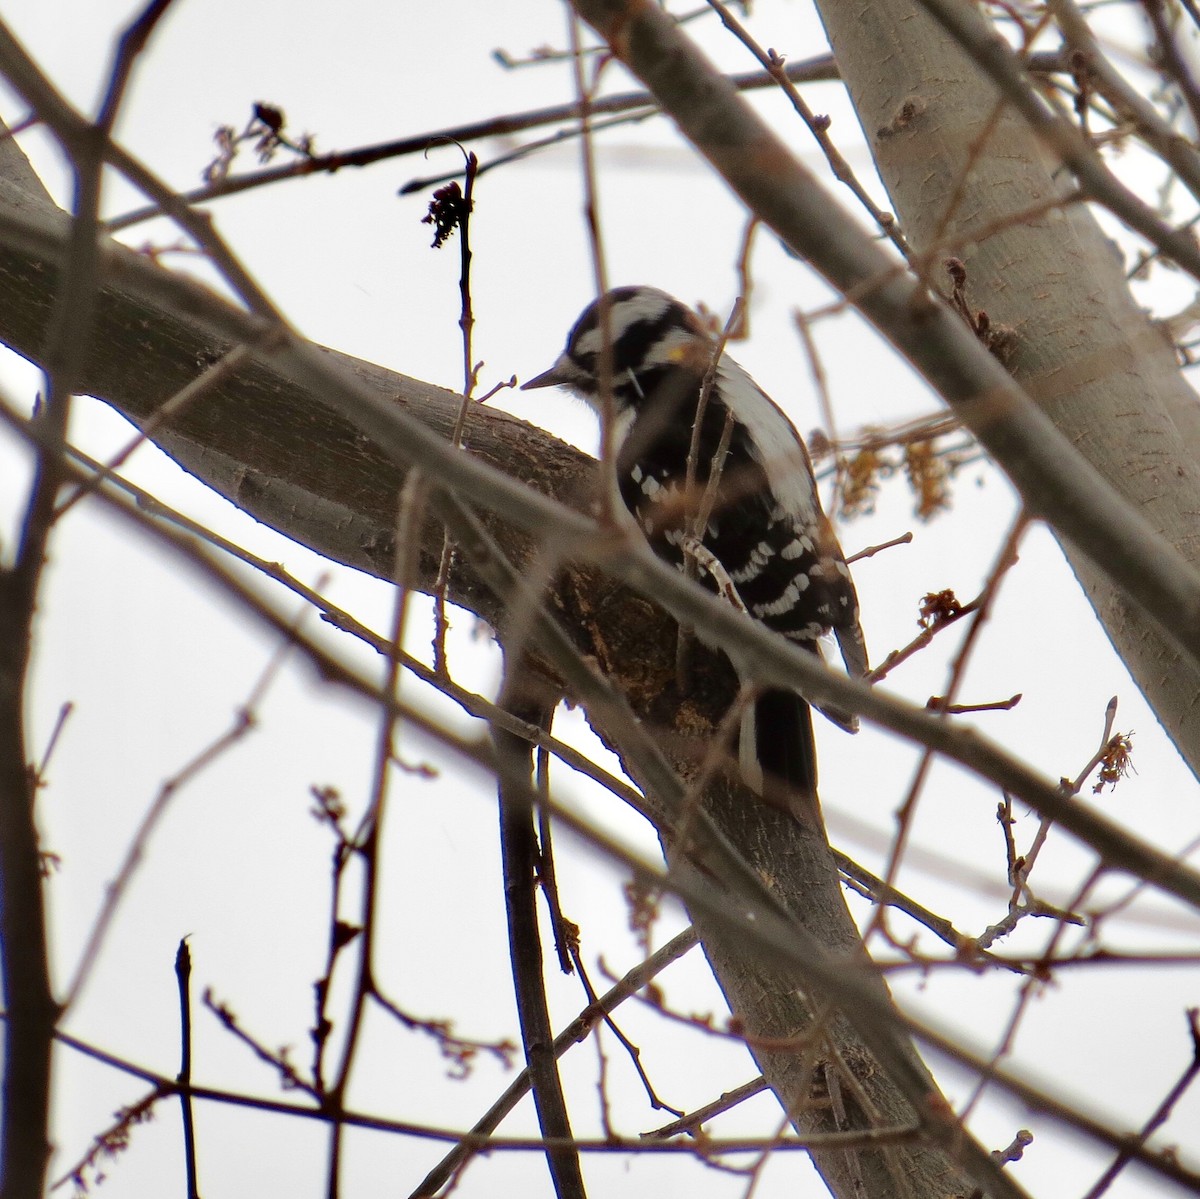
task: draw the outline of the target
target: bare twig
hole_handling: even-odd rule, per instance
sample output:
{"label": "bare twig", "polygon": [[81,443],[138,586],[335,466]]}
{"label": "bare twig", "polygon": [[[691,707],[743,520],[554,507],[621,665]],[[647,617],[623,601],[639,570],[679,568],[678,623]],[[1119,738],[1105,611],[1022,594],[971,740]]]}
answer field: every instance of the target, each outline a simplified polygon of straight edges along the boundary
{"label": "bare twig", "polygon": [[1021,1160],[1025,1150],[1034,1140],[1033,1136],[1028,1130],[1020,1129],[1014,1136],[1013,1140],[1004,1149],[993,1151],[993,1156],[1000,1164],[1007,1164]]}
{"label": "bare twig", "polygon": [[[549,125],[574,124],[580,120],[581,106],[577,100],[567,103],[417,134],[409,137],[308,158],[284,165],[232,176],[203,187],[180,193],[180,200],[191,207],[253,189],[319,173],[333,174],[347,167],[364,167],[403,156],[426,153],[432,146],[469,143]],[[624,113],[657,106],[653,96],[642,90],[594,98],[589,109],[594,116]],[[838,76],[832,55],[828,54],[784,65],[786,76],[793,81],[834,81]],[[106,221],[106,228],[112,233],[164,214],[162,207],[150,204]],[[729,76],[738,90],[753,90],[777,86],[776,79],[769,73],[759,71]],[[1058,56],[1046,56],[1042,61],[1047,69],[1062,69]],[[429,180],[419,180],[410,185],[413,190],[424,190]]]}
{"label": "bare twig", "polygon": [[[326,1108],[264,1098],[218,1088],[195,1086],[188,1089],[193,1099],[323,1123],[339,1121],[348,1126],[462,1145],[470,1155],[504,1151],[524,1153],[543,1151],[548,1143],[541,1138],[482,1135],[441,1126],[389,1119],[351,1110],[334,1114]],[[753,1137],[708,1138],[701,1146],[682,1139],[658,1143],[635,1138],[575,1138],[570,1146],[589,1154],[621,1154],[640,1153],[694,1156],[706,1161],[709,1153],[754,1153],[768,1147],[785,1151],[804,1151],[812,1149],[854,1147],[864,1138],[882,1144],[909,1138],[907,1130],[881,1129],[852,1134],[816,1134],[804,1138],[790,1137],[782,1141]],[[146,1107],[181,1090],[178,1083],[68,1034],[56,1033],[56,1041],[91,1059],[149,1084],[155,1089],[139,1106]],[[423,1186],[414,1193],[414,1199],[425,1199],[437,1192]],[[73,1174],[69,1173],[56,1182],[56,1186],[72,1180]],[[550,1148],[564,1147],[559,1143],[549,1142]]]}
{"label": "bare twig", "polygon": [[647,1140],[663,1140],[682,1134],[696,1135],[704,1123],[768,1089],[767,1081],[761,1076],[720,1095],[717,1099],[682,1116],[678,1119],[641,1135]]}
{"label": "bare twig", "polygon": [[1200,129],[1200,88],[1189,66],[1176,43],[1175,34],[1167,18],[1166,6],[1162,0],[1142,0],[1141,6],[1147,15],[1154,30],[1157,42],[1157,62],[1160,68],[1176,85],[1188,108],[1194,128]]}
{"label": "bare twig", "polygon": [[764,50],[721,0],[707,0],[726,27],[755,57],[783,91],[810,131],[827,160],[835,178],[848,187],[876,224],[881,233],[892,241],[902,255],[909,257],[909,248],[894,215],[879,208],[857,178],[849,164],[838,150],[829,135],[829,117],[815,115],[785,72],[785,60],[773,50]]}
{"label": "bare twig", "polygon": [[[562,909],[553,844],[552,822],[547,802],[550,791],[550,752],[545,746],[537,746],[534,751],[535,767],[536,816],[537,822],[536,837],[539,850],[538,879],[549,910],[555,945],[555,950],[561,972],[568,975],[573,972],[579,959],[578,949],[580,934],[579,927],[567,919]],[[547,720],[542,727],[548,735],[554,716],[548,702],[537,715]],[[580,966],[579,973],[582,984],[588,987],[585,971]]]}
{"label": "bare twig", "polygon": [[[392,765],[395,759],[396,714],[390,705],[379,705],[371,793],[365,813],[351,843],[363,871],[358,923],[359,933],[353,944],[356,956],[354,989],[339,1063],[327,1099],[335,1111],[343,1107],[357,1057],[367,1002],[375,990],[373,957],[377,924],[381,837],[386,813]],[[381,694],[391,699],[395,697],[400,676],[399,650],[407,623],[417,552],[417,533],[424,518],[427,489],[422,471],[411,470],[400,493],[396,516],[394,574],[395,589],[390,644]],[[342,1123],[334,1123],[330,1129],[326,1192],[329,1199],[338,1199],[343,1148]]]}
{"label": "bare twig", "polygon": [[[286,1050],[277,1051],[269,1048],[253,1035],[242,1027],[234,1011],[226,1004],[216,999],[210,987],[206,988],[202,996],[202,1002],[228,1032],[250,1049],[254,1056],[277,1072],[285,1089],[301,1090],[328,1109],[325,1095],[319,1091],[315,1084],[302,1076],[288,1059]],[[178,1088],[172,1087],[172,1093]],[[192,1088],[194,1094],[198,1089]]]}
{"label": "bare twig", "polygon": [[[510,958],[523,1045],[542,1137],[557,1143],[560,1148],[547,1148],[547,1162],[558,1199],[586,1199],[578,1153],[569,1146],[573,1134],[553,1049],[554,1042],[545,990],[536,897],[538,855],[530,781],[532,760],[527,744],[497,730],[494,735],[496,745],[505,903],[508,920]],[[542,700],[521,694],[523,681],[516,678],[523,666],[509,659],[500,703],[532,723],[543,723],[546,718]]]}
{"label": "bare twig", "polygon": [[245,703],[237,708],[231,726],[206,746],[192,759],[163,783],[134,834],[117,873],[106,888],[104,901],[91,929],[66,993],[63,1006],[67,1010],[77,1002],[90,976],[110,927],[128,890],[131,879],[141,863],[150,839],[172,803],[183,788],[192,782],[230,749],[248,735],[255,727],[257,708],[291,648],[286,640],[274,652],[255,683]]}
{"label": "bare twig", "polygon": [[[629,972],[596,1002],[591,1004],[554,1039],[553,1056],[560,1057],[573,1045],[583,1041],[602,1014],[606,1015],[651,982],[661,971],[685,954],[698,943],[695,930],[689,927]],[[465,1137],[422,1181],[409,1199],[421,1199],[435,1195],[451,1178],[459,1176],[468,1161],[478,1150],[478,1143],[469,1143]],[[470,1137],[476,1139],[489,1136],[506,1116],[530,1090],[530,1075],[527,1068],[509,1086],[504,1093],[472,1127]]]}
{"label": "bare twig", "polygon": [[[139,1100],[120,1108],[115,1114],[114,1122],[94,1136],[86,1152],[62,1175],[51,1184],[50,1191],[56,1190],[69,1182],[75,1185],[77,1196],[88,1194],[88,1177],[89,1171],[97,1183],[104,1180],[102,1161],[115,1159],[130,1146],[134,1128],[152,1120],[155,1106],[171,1093],[171,1084],[165,1079]],[[94,1057],[101,1052],[88,1046],[83,1051]]]}
{"label": "bare twig", "polygon": [[[939,716],[944,719],[947,707],[953,703],[965,671],[966,665],[981,633],[1002,580],[1016,561],[1016,549],[1029,524],[1029,519],[1023,508],[1014,521],[979,597],[970,627],[951,665],[945,696],[939,706]],[[923,752],[904,800],[896,813],[897,830],[883,877],[889,887],[893,886],[908,840],[917,803],[933,761],[933,752],[927,747]],[[876,908],[863,939],[868,940],[872,933],[885,927],[887,909],[881,906]]]}
{"label": "bare twig", "polygon": [[[1139,1148],[1144,1146],[1149,1137],[1169,1119],[1173,1109],[1200,1073],[1200,1009],[1190,1008],[1186,1013],[1191,1043],[1192,1057],[1180,1076],[1133,1141],[1133,1145]],[[1130,1151],[1122,1150],[1097,1181],[1082,1199],[1100,1199],[1131,1159]]]}
{"label": "bare twig", "polygon": [[[976,939],[960,931],[948,920],[936,914],[904,893],[889,885],[836,848],[833,852],[845,882],[860,894],[878,904],[884,904],[901,911],[932,932],[957,953],[956,962],[976,971],[985,963],[996,965],[1016,973],[1027,973],[1020,964],[998,957],[979,946]],[[906,949],[911,958],[915,952],[909,945]],[[920,964],[928,964],[930,959],[922,958]]]}
{"label": "bare twig", "polygon": [[[602,297],[609,292],[607,268],[599,209],[599,197],[592,127],[596,93],[603,62],[597,67],[590,85],[585,75],[580,18],[572,7],[567,16],[569,40],[573,55],[572,72],[576,93],[580,142],[580,166],[584,197],[584,218],[597,297]],[[616,526],[615,504],[619,493],[616,475],[616,436],[613,388],[612,333],[609,306],[603,305],[599,315],[601,345],[596,364],[600,423],[600,441],[599,454],[603,478],[598,497],[601,524]]]}
{"label": "bare twig", "polygon": [[[460,254],[459,284],[460,302],[459,323],[462,341],[463,371],[463,389],[460,409],[451,437],[451,445],[461,447],[463,427],[478,379],[478,367],[473,358],[473,336],[474,319],[471,295],[471,273],[472,253],[470,240],[471,218],[474,206],[474,186],[478,168],[478,159],[475,153],[464,153],[466,161],[464,189],[460,192],[455,182],[442,190],[451,194],[442,203],[452,206],[453,228],[458,229]],[[448,531],[443,534],[443,543],[437,578],[434,587],[434,668],[440,674],[449,676],[449,669],[446,657],[446,638],[448,627],[446,596],[454,550]]]}
{"label": "bare twig", "polygon": [[577,945],[573,949],[574,964],[591,1007],[602,1012],[602,1021],[625,1050],[634,1069],[645,1091],[651,1107],[678,1116],[683,1114],[681,1109],[677,1109],[661,1099],[651,1081],[641,1059],[641,1051],[619,1027],[610,1011],[604,1009],[591,981]]}
{"label": "bare twig", "polygon": [[320,822],[333,832],[335,844],[331,860],[330,903],[325,967],[321,976],[314,985],[314,1021],[310,1034],[313,1044],[312,1080],[318,1093],[325,1093],[324,1065],[333,1026],[328,1014],[328,1005],[335,967],[342,950],[358,936],[362,929],[341,918],[341,897],[346,868],[352,858],[353,847],[343,825],[346,812],[340,797],[330,788],[313,788],[312,793],[317,806],[314,812]]}
{"label": "bare twig", "polygon": [[33,779],[35,790],[45,785],[48,768],[67,722],[74,710],[74,703],[67,701],[61,705],[41,759],[34,771]]}
{"label": "bare twig", "polygon": [[[720,484],[734,428],[734,411],[728,407],[717,447],[708,465],[709,471],[703,493],[699,495],[694,512],[685,523],[686,536],[682,546],[685,577],[694,578],[698,565],[717,583],[719,592],[730,602],[745,611],[734,585],[716,558],[703,544],[711,513],[717,502]],[[745,308],[743,296],[735,299],[721,333],[712,347],[709,361],[698,392],[686,462],[683,494],[688,507],[697,497],[696,473],[699,468],[699,453],[704,420],[719,364],[728,341],[742,325]],[[677,634],[676,676],[682,688],[687,677],[691,630],[681,623]]]}
{"label": "bare twig", "polygon": [[436,1043],[442,1056],[450,1063],[449,1076],[457,1081],[467,1078],[471,1072],[474,1059],[482,1052],[494,1057],[503,1068],[510,1069],[517,1052],[517,1046],[506,1038],[489,1041],[458,1036],[449,1020],[417,1017],[403,1010],[376,987],[371,996],[374,1002],[405,1028],[426,1034]]}
{"label": "bare twig", "polygon": [[175,964],[179,995],[181,1030],[181,1062],[178,1077],[183,1124],[187,1199],[199,1199],[194,1118],[192,1100],[190,1093],[192,1044],[190,984],[191,960],[186,938],[179,941]]}
{"label": "bare twig", "polygon": [[906,645],[889,653],[866,677],[873,683],[880,681],[899,665],[931,643],[934,637],[961,619],[977,611],[982,597],[977,597],[966,604],[955,603],[951,610],[939,610],[936,619],[927,619],[923,616],[921,621],[922,631]]}
{"label": "bare twig", "polygon": [[913,532],[909,531],[885,542],[867,547],[850,555],[846,559],[847,564],[849,565],[861,560],[869,559],[882,551],[902,545],[912,544],[913,538]]}
{"label": "bare twig", "polygon": [[[522,160],[543,150],[564,145],[581,137],[582,129],[577,125],[559,129],[549,136],[524,143],[512,150],[481,162],[475,172],[476,179],[497,169]],[[594,133],[639,124],[659,115],[657,108],[636,109],[619,116],[593,120],[588,128]],[[400,188],[398,194],[406,195],[425,190],[429,187],[455,180],[464,174],[463,168],[456,168],[431,175],[412,178]]]}

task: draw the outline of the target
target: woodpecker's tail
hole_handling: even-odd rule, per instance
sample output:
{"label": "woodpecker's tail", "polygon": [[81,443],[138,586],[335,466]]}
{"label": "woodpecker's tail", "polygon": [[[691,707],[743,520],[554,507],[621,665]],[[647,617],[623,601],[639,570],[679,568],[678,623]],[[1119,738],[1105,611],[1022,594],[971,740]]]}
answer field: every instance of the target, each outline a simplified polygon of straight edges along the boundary
{"label": "woodpecker's tail", "polygon": [[802,822],[808,824],[819,822],[819,807],[817,799],[817,764],[811,709],[808,703],[793,691],[769,690],[763,692],[743,713],[739,738],[739,764],[744,780],[768,802],[791,811]]}

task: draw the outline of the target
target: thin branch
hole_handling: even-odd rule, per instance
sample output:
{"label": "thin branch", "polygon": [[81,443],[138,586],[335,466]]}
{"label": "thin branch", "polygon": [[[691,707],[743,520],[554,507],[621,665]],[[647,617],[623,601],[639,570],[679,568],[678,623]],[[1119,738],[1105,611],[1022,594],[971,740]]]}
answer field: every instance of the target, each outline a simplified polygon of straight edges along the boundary
{"label": "thin branch", "polygon": [[[647,1099],[653,1109],[669,1112],[677,1116],[682,1115],[682,1110],[673,1107],[660,1098],[641,1060],[641,1050],[622,1030],[609,1012],[603,1011],[602,1018],[604,1024],[626,1052],[633,1068],[646,1093]],[[589,1002],[590,1007],[595,1008],[600,1003],[577,945],[572,948],[574,966]]]}
{"label": "thin branch", "polygon": [[[564,1148],[563,1143],[548,1143],[539,1138],[480,1135],[446,1127],[389,1119],[355,1111],[333,1112],[318,1106],[308,1106],[210,1087],[192,1086],[187,1090],[192,1099],[323,1123],[340,1122],[348,1126],[442,1142],[461,1143],[471,1155],[499,1152],[543,1152],[547,1147]],[[792,1137],[779,1141],[760,1138],[710,1138],[701,1145],[682,1141],[649,1143],[639,1138],[574,1138],[568,1146],[584,1154],[651,1154],[694,1156],[706,1161],[709,1153],[728,1154],[754,1152],[767,1148],[789,1151],[809,1151],[813,1149],[857,1147],[865,1135],[885,1144],[911,1135],[894,1129],[869,1132],[818,1134],[802,1138]],[[180,1084],[70,1035],[58,1032],[55,1039],[77,1053],[154,1086],[153,1100],[179,1093]],[[425,1199],[435,1193],[423,1187],[414,1193],[414,1199]],[[55,1187],[72,1179],[70,1172],[56,1182]]]}
{"label": "thin branch", "polygon": [[927,617],[922,612],[921,632],[907,644],[899,649],[890,651],[883,660],[866,677],[873,683],[881,681],[899,665],[929,645],[936,636],[953,625],[959,620],[974,613],[978,609],[982,596],[978,596],[964,605],[956,602],[950,610],[939,609],[934,617]]}
{"label": "thin branch", "polygon": [[[581,107],[577,100],[566,103],[416,134],[405,138],[312,157],[282,166],[249,172],[179,194],[182,203],[193,206],[276,183],[320,173],[332,174],[350,167],[364,167],[396,158],[428,152],[431,147],[454,144],[463,145],[486,139],[505,136],[548,125],[572,125],[580,121]],[[642,90],[594,98],[589,110],[595,116],[624,113],[657,106],[653,96]],[[784,71],[790,80],[806,82],[837,80],[837,71],[832,55],[827,54],[785,65]],[[107,220],[106,229],[112,233],[164,214],[163,208],[151,204]],[[730,76],[731,83],[741,91],[776,87],[776,80],[768,73],[758,71]],[[1062,64],[1052,55],[1042,59],[1047,69],[1060,68]],[[424,188],[429,181],[414,182],[414,187]]]}
{"label": "thin branch", "polygon": [[48,768],[67,722],[74,710],[74,705],[70,700],[61,705],[41,759],[33,773],[33,781],[35,791],[45,785]]}
{"label": "thin branch", "polygon": [[342,887],[353,850],[350,838],[343,826],[345,808],[333,788],[313,788],[311,792],[317,805],[313,815],[333,833],[335,841],[330,868],[331,879],[327,945],[324,970],[314,985],[314,1022],[309,1034],[313,1044],[312,1081],[318,1093],[326,1092],[325,1061],[334,1024],[327,1013],[334,972],[340,953],[362,930],[341,918]]}
{"label": "thin branch", "polygon": [[704,1123],[770,1088],[762,1075],[728,1092],[722,1093],[717,1099],[694,1110],[669,1123],[642,1135],[647,1140],[653,1141],[664,1140],[681,1134],[698,1135]]}
{"label": "thin branch", "polygon": [[[574,1045],[583,1041],[601,1016],[609,1014],[628,998],[647,986],[665,968],[683,956],[699,942],[695,930],[689,927],[627,973],[597,1001],[589,1006],[554,1039],[553,1056],[559,1058]],[[478,1151],[478,1143],[470,1144],[464,1139],[423,1179],[409,1199],[426,1199],[436,1194],[451,1179],[459,1176],[470,1158]],[[472,1127],[470,1135],[474,1138],[489,1136],[529,1091],[532,1082],[527,1068],[517,1076],[502,1095]]]}
{"label": "thin branch", "polygon": [[786,61],[772,50],[764,50],[735,16],[723,0],[708,0],[709,5],[717,12],[723,24],[754,56],[780,87],[809,130],[825,157],[835,178],[847,186],[875,223],[882,234],[891,240],[902,256],[909,257],[909,247],[894,215],[881,209],[859,181],[849,164],[838,150],[829,135],[830,119],[826,116],[816,116],[786,73]]}
{"label": "thin branch", "polygon": [[[954,950],[958,956],[956,963],[977,971],[984,962],[996,965],[1016,973],[1028,973],[1021,964],[997,956],[978,947],[973,937],[961,932],[948,920],[938,915],[904,893],[891,886],[841,851],[834,849],[833,853],[845,881],[857,892],[877,904],[886,905],[904,913],[930,931]],[[923,958],[922,963],[931,960]]]}
{"label": "thin branch", "polygon": [[1157,64],[1166,76],[1174,82],[1189,110],[1193,127],[1200,130],[1200,89],[1185,58],[1177,45],[1174,32],[1167,18],[1166,6],[1162,0],[1142,0],[1141,6],[1149,18],[1157,40]]}
{"label": "thin branch", "polygon": [[[355,941],[356,969],[347,1030],[342,1044],[340,1060],[328,1098],[335,1111],[345,1106],[346,1096],[358,1052],[368,997],[375,993],[374,968],[375,933],[378,926],[379,856],[395,747],[396,716],[390,704],[379,706],[371,794],[359,828],[350,842],[363,872],[357,937]],[[412,593],[416,552],[415,532],[424,520],[427,490],[423,473],[414,469],[405,480],[397,505],[394,572],[395,585],[390,643],[381,693],[390,700],[396,696],[400,674],[399,647],[403,640]],[[331,1126],[327,1170],[327,1198],[336,1199],[339,1195],[343,1143],[341,1123]]]}
{"label": "thin branch", "polygon": [[[527,744],[502,731],[494,731],[497,760],[504,890],[513,981],[525,1055],[541,1132],[545,1139],[569,1143],[573,1136],[554,1049],[554,1041],[544,984],[542,947],[537,912],[537,849],[532,796],[536,793],[531,781],[533,760]],[[547,1149],[547,1162],[558,1199],[583,1199],[586,1195],[578,1154],[572,1149]],[[548,716],[535,698],[518,698],[522,683],[514,677],[523,668],[509,658],[500,706],[508,708],[530,723],[542,723]]]}
{"label": "thin branch", "polygon": [[905,533],[881,543],[869,546],[850,555],[846,559],[846,564],[850,565],[858,561],[868,559],[885,550],[903,545],[911,544],[914,536],[910,530]]}
{"label": "thin branch", "polygon": [[[549,911],[557,959],[562,973],[569,974],[575,969],[578,958],[579,927],[566,918],[562,908],[553,843],[552,822],[545,801],[550,791],[550,753],[545,747],[533,748],[535,762],[536,822],[536,839],[539,850],[538,863],[538,879]],[[548,733],[553,721],[553,715],[548,702],[537,714],[544,730]],[[581,967],[578,975],[583,986],[588,987],[585,973]],[[595,996],[589,993],[589,999],[594,1000]]]}
{"label": "thin branch", "polygon": [[218,1000],[210,988],[206,988],[202,996],[202,1003],[231,1035],[249,1049],[259,1060],[273,1069],[277,1073],[284,1088],[303,1091],[326,1108],[330,1108],[325,1093],[318,1088],[315,1083],[304,1078],[289,1060],[286,1048],[278,1050],[269,1047],[242,1026],[232,1008],[227,1004]]}
{"label": "thin branch", "polygon": [[63,1007],[66,1011],[76,1004],[100,955],[101,948],[131,881],[141,863],[150,839],[178,794],[254,729],[256,722],[256,708],[270,683],[277,674],[291,646],[286,640],[268,660],[244,704],[236,708],[231,726],[207,745],[171,777],[164,781],[137,828],[116,874],[106,888],[104,900],[92,926],[66,992]]}
{"label": "thin branch", "polygon": [[[1191,1042],[1192,1056],[1180,1077],[1138,1134],[1133,1143],[1138,1148],[1144,1146],[1149,1137],[1169,1119],[1176,1105],[1200,1073],[1200,1010],[1191,1007],[1186,1013]],[[1100,1199],[1131,1159],[1129,1150],[1122,1150],[1093,1186],[1082,1199]]]}
{"label": "thin branch", "polygon": [[[562,146],[583,136],[583,130],[577,126],[563,128],[548,136],[525,143],[510,151],[496,156],[480,164],[475,173],[477,179],[497,169],[522,160],[548,148]],[[594,132],[639,124],[659,115],[657,108],[648,108],[601,120],[591,121],[589,128]],[[423,191],[433,186],[455,180],[466,173],[462,168],[456,168],[432,175],[415,177],[404,184],[398,191],[398,195],[407,195]]]}
{"label": "thin branch", "polygon": [[[1030,523],[1027,514],[1023,508],[1016,516],[998,554],[979,597],[967,632],[951,664],[945,695],[939,701],[935,709],[940,717],[945,720],[963,679],[968,661],[990,616],[993,603],[1002,582],[1017,560],[1017,548]],[[894,886],[901,862],[907,846],[917,803],[933,762],[934,752],[928,747],[923,750],[907,794],[896,814],[897,832],[888,857],[883,879],[888,887]],[[881,906],[876,908],[863,940],[868,942],[873,932],[884,929],[886,922],[886,908]]]}
{"label": "thin branch", "polygon": [[[473,153],[466,153],[465,186],[460,192],[456,183],[444,189],[450,194],[441,201],[453,209],[453,228],[457,228],[460,252],[459,288],[460,300],[459,324],[462,342],[463,368],[463,386],[461,406],[451,437],[451,445],[461,447],[464,424],[478,379],[478,368],[474,361],[473,348],[474,319],[471,295],[471,275],[472,253],[470,239],[474,201],[474,186],[478,168],[478,157]],[[434,669],[447,677],[449,672],[446,656],[446,636],[448,628],[446,609],[446,591],[448,587],[454,547],[447,530],[443,535],[443,542],[438,572],[434,587]],[[439,246],[444,239],[439,232],[434,244]]]}
{"label": "thin branch", "polygon": [[199,1199],[194,1118],[192,1100],[189,1090],[191,1085],[192,1033],[190,990],[191,960],[186,937],[179,942],[175,963],[179,997],[181,1029],[181,1064],[177,1079],[180,1086],[180,1096],[184,1143],[187,1199]]}
{"label": "thin branch", "polygon": [[[572,51],[572,73],[578,108],[580,172],[583,190],[583,213],[596,293],[599,298],[609,293],[608,275],[599,210],[599,196],[595,158],[595,147],[592,134],[595,95],[599,82],[599,66],[590,85],[585,76],[580,20],[572,7],[567,14],[568,35]],[[612,335],[610,308],[605,304],[600,311],[599,327],[601,342],[597,363],[600,433],[599,457],[602,477],[598,500],[602,525],[615,525],[617,521],[615,504],[619,491],[616,473],[615,412],[613,389]]]}
{"label": "thin branch", "polygon": [[1177,178],[1185,185],[1194,198],[1200,201],[1200,152],[1163,118],[1153,104],[1124,78],[1101,49],[1083,13],[1073,0],[1048,0],[1048,7],[1059,26],[1067,43],[1081,58],[1080,69],[1119,114],[1133,120],[1139,134],[1151,149],[1169,165]]}

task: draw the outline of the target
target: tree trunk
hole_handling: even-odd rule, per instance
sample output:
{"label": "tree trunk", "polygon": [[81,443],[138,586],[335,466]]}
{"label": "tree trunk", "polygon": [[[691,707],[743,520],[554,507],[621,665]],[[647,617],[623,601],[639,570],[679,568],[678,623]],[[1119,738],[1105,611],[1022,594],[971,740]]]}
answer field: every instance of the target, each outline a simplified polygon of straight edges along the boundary
{"label": "tree trunk", "polygon": [[[1195,513],[1200,511],[1200,405],[1178,368],[1173,347],[1132,299],[1118,251],[1082,203],[1037,211],[1071,188],[1071,179],[979,68],[920,6],[907,0],[873,0],[869,5],[817,0],[845,84],[903,228],[931,280],[948,292],[944,260],[952,254],[966,265],[969,304],[1015,334],[1009,366],[1026,391],[1097,470],[1191,563],[1200,559]],[[1164,638],[1084,554],[1062,538],[1059,542],[1117,651],[1193,772],[1200,768],[1200,670]],[[1013,224],[1007,218],[1029,210],[1035,214]]]}

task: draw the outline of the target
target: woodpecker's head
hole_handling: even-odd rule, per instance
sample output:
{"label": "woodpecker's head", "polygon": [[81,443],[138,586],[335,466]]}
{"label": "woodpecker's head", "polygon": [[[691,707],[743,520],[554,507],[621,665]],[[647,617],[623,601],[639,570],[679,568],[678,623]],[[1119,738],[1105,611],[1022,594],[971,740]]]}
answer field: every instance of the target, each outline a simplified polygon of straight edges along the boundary
{"label": "woodpecker's head", "polygon": [[522,390],[560,385],[567,387],[594,407],[600,407],[602,361],[606,345],[610,354],[609,367],[613,397],[618,411],[637,407],[661,385],[667,376],[682,371],[701,379],[709,365],[714,344],[699,317],[679,301],[657,289],[640,285],[613,289],[587,307],[570,332],[565,349],[550,369],[523,384]]}

